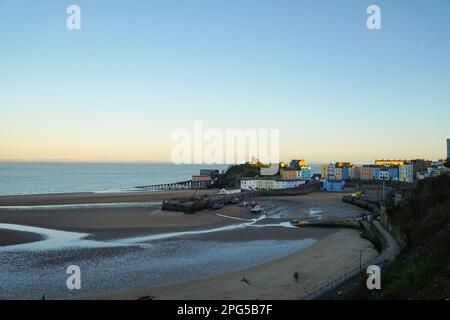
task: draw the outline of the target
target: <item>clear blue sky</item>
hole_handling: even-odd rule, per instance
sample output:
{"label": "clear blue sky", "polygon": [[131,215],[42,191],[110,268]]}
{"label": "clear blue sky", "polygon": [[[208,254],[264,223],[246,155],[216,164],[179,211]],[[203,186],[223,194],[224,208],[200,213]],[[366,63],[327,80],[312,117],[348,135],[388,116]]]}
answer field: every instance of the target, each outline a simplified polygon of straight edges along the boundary
{"label": "clear blue sky", "polygon": [[[157,160],[169,160],[171,147],[170,134],[176,128],[191,128],[193,120],[201,120],[210,128],[280,128],[281,158],[300,157],[315,161],[347,160],[356,162],[371,161],[377,157],[404,158],[443,158],[446,154],[445,139],[450,137],[450,0],[418,1],[371,1],[355,0],[331,1],[269,0],[87,1],[40,1],[0,0],[0,159]],[[66,29],[66,9],[72,3],[81,7],[82,29],[74,32]],[[382,30],[369,31],[366,27],[366,8],[373,3],[381,7]]]}

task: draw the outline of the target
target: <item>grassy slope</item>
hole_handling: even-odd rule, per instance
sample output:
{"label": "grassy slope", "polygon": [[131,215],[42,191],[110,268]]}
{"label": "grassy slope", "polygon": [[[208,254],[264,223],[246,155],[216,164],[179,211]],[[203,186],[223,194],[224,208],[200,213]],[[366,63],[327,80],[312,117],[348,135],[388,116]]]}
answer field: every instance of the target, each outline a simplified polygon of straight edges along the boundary
{"label": "grassy slope", "polygon": [[239,188],[240,186],[240,180],[245,177],[256,177],[259,173],[259,169],[252,167],[248,164],[234,165],[229,167],[225,173],[219,176],[218,181],[218,188],[225,188],[227,187],[232,188],[234,187]]}

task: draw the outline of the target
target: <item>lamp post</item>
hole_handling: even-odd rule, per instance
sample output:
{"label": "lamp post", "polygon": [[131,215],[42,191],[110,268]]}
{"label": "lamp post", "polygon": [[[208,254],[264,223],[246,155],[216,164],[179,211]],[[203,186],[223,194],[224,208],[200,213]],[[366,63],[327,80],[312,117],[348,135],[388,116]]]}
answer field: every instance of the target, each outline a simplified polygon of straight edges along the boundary
{"label": "lamp post", "polygon": [[362,250],[360,250],[360,273],[362,270]]}

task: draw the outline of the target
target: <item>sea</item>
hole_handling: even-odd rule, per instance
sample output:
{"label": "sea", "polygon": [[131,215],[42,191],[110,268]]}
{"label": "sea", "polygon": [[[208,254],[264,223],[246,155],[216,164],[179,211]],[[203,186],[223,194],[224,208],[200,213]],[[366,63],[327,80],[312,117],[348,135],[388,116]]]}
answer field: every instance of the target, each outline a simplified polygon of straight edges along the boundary
{"label": "sea", "polygon": [[[224,164],[211,165],[197,164],[187,164],[177,165],[170,163],[95,163],[69,162],[0,162],[0,195],[44,194],[53,193],[88,192],[122,192],[133,191],[135,187],[147,185],[185,181],[191,179],[192,175],[198,175],[201,169],[217,169],[221,172],[227,169],[230,165]],[[311,165],[314,173],[320,172],[320,165]]]}

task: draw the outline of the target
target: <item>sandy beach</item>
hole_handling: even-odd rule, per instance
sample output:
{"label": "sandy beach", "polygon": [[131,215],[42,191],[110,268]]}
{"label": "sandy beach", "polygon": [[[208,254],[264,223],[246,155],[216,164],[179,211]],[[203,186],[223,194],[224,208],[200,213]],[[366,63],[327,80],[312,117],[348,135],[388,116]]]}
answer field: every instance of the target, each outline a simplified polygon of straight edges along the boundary
{"label": "sandy beach", "polygon": [[215,214],[221,212],[231,215],[235,217],[248,218],[253,217],[243,208],[235,207],[220,211],[207,211],[199,212],[193,215],[188,215],[183,213],[163,211],[156,207],[142,208],[140,207],[118,208],[84,209],[67,209],[63,212],[54,210],[23,210],[19,213],[16,211],[6,211],[0,212],[0,222],[6,223],[35,226],[46,228],[53,228],[61,230],[91,232],[106,231],[117,232],[127,230],[131,232],[146,232],[176,230],[184,230],[191,227],[203,227],[226,221],[233,222],[233,221]]}
{"label": "sandy beach", "polygon": [[[81,195],[55,195],[16,197],[0,200],[0,255],[18,244],[33,244],[42,251],[35,253],[28,274],[37,267],[57,271],[69,262],[85,265],[84,270],[88,269],[93,288],[74,296],[69,295],[64,291],[56,291],[53,295],[37,283],[29,286],[37,291],[46,290],[48,298],[133,299],[149,295],[161,299],[299,299],[310,289],[348,267],[358,266],[360,252],[366,257],[377,255],[371,243],[361,238],[358,231],[341,229],[301,228],[292,227],[288,222],[294,218],[309,219],[323,219],[341,217],[358,217],[362,210],[341,202],[341,194],[314,193],[300,196],[255,198],[266,210],[266,215],[258,220],[248,210],[237,205],[230,205],[217,210],[205,210],[191,215],[175,212],[162,211],[155,205],[143,206],[134,203],[154,201],[172,197],[174,193],[139,194],[121,195],[120,201],[130,203],[125,207],[66,207],[62,209],[36,208],[10,208],[4,206],[32,206],[64,202],[79,203],[84,201]],[[115,268],[110,272],[121,272],[121,277],[115,285],[99,289],[94,283],[105,283],[94,274],[102,266],[102,270],[116,264],[122,265],[123,270]],[[99,199],[96,195],[88,194],[87,201],[100,201],[94,203],[117,203],[116,194],[101,194]],[[43,236],[53,237],[52,230],[68,234],[52,240],[42,241]],[[29,232],[3,229],[1,224],[17,225]],[[7,298],[16,296],[15,282],[11,281],[10,288]],[[26,259],[29,254],[18,249],[19,259]],[[72,248],[68,238],[76,239],[76,248]],[[176,196],[189,196],[190,192],[177,192]],[[300,275],[297,283],[292,276],[296,271]],[[52,245],[44,253],[39,246]],[[11,276],[15,273],[13,265],[6,265],[6,269],[11,268]],[[27,228],[44,228],[31,232]],[[184,265],[191,265],[190,270],[183,269]],[[134,265],[123,265],[126,260]],[[149,251],[149,246],[158,248]],[[154,270],[151,275],[145,270]],[[164,276],[156,277],[159,271]],[[127,280],[127,273],[133,282]],[[142,279],[137,278],[138,273],[142,275]],[[243,277],[250,283],[242,282]]]}
{"label": "sandy beach", "polygon": [[[163,200],[174,196],[179,197],[188,197],[192,195],[192,191],[179,191],[175,192],[136,193],[121,195],[118,199],[116,194],[88,194],[85,199],[79,194],[35,195],[29,196],[0,197],[0,223],[7,223],[70,231],[91,232],[109,232],[116,233],[125,232],[130,234],[151,232],[150,233],[187,230],[194,227],[203,228],[233,223],[235,220],[228,218],[251,219],[255,217],[246,209],[236,205],[226,206],[218,210],[204,210],[192,215],[185,214],[180,212],[162,211],[157,205],[139,206],[134,206],[133,203]],[[258,197],[254,199],[270,210],[275,211],[285,219],[298,218],[318,218],[317,212],[324,212],[323,216],[329,218],[351,216],[356,216],[363,211],[341,202],[341,194],[312,193],[307,195],[280,197]],[[127,207],[119,208],[112,207],[86,208],[66,208],[52,211],[48,208],[31,208],[35,206],[60,204],[63,198],[64,204],[93,203],[119,203],[120,200],[131,204]],[[25,206],[19,210],[7,208],[13,206]],[[217,192],[212,190],[203,190],[201,194]],[[17,233],[10,235],[11,239],[19,235]],[[0,240],[0,247],[6,241],[3,236],[4,240]]]}
{"label": "sandy beach", "polygon": [[[145,296],[151,296],[157,299],[197,299],[201,300],[248,299],[252,300],[277,299],[302,299],[312,288],[336,275],[346,268],[356,268],[359,263],[359,254],[361,250],[365,257],[369,257],[377,255],[370,243],[360,238],[358,232],[353,230],[339,230],[326,237],[312,246],[289,256],[275,260],[244,270],[205,279],[170,286],[129,291],[119,292],[108,295],[92,297],[96,299],[135,299]],[[296,282],[293,276],[296,271],[300,277]],[[241,280],[248,279],[248,284]]]}
{"label": "sandy beach", "polygon": [[16,231],[0,229],[0,246],[6,246],[27,243],[42,240],[42,236],[38,234],[27,232]]}
{"label": "sandy beach", "polygon": [[[0,196],[0,206],[25,206],[48,205],[78,204],[99,203],[113,203],[136,202],[146,202],[157,201],[174,198],[178,198],[191,197],[194,192],[191,190],[182,190],[178,191],[145,191],[131,192],[109,193],[96,193],[92,192],[80,193],[65,193],[25,195]],[[218,191],[214,189],[210,189],[206,190],[197,190],[195,193],[198,197],[205,194],[214,194]]]}

